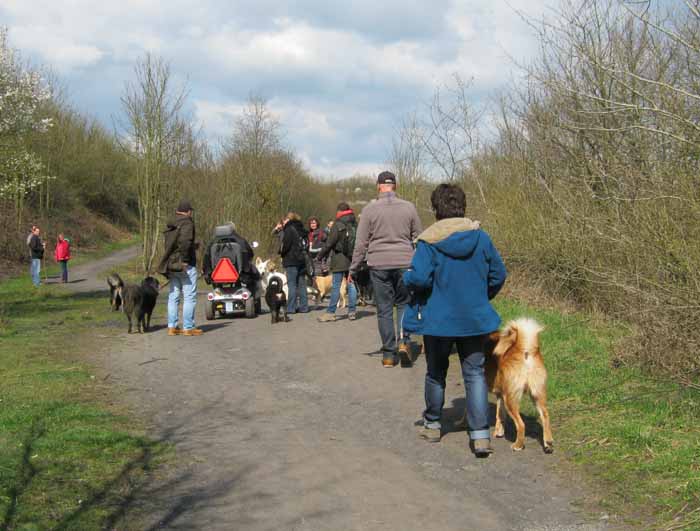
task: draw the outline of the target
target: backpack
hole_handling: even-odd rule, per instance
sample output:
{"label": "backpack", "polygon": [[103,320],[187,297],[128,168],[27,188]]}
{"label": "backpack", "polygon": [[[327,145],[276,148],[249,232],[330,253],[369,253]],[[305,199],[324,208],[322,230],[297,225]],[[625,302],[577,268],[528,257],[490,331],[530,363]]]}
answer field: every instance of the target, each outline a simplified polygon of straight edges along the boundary
{"label": "backpack", "polygon": [[353,253],[356,241],[356,225],[349,223],[344,225],[344,236],[343,240],[341,244],[341,251],[347,258],[352,258]]}

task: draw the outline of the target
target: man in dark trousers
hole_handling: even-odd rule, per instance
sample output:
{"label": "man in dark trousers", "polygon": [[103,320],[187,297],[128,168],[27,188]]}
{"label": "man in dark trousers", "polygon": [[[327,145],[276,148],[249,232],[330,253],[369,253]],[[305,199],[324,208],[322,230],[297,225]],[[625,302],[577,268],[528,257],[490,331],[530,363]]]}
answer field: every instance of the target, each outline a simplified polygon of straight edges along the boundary
{"label": "man in dark trousers", "polygon": [[[397,181],[395,175],[387,170],[379,174],[377,182],[378,198],[365,206],[361,213],[350,270],[350,282],[362,262],[366,258],[374,291],[377,309],[378,327],[382,342],[381,350],[384,367],[389,368],[397,365],[397,352],[401,357],[402,366],[410,366],[411,362],[409,354],[409,337],[403,333],[401,324],[405,307],[410,298],[409,293],[402,280],[403,274],[410,265],[414,252],[414,240],[423,230],[415,205],[396,196]],[[397,323],[394,323],[394,307],[396,307]]]}
{"label": "man in dark trousers", "polygon": [[[195,327],[195,311],[197,299],[197,286],[198,274],[196,264],[195,228],[192,217],[193,211],[191,201],[184,200],[179,203],[175,214],[175,218],[168,222],[165,234],[165,252],[158,268],[158,272],[166,276],[170,282],[170,288],[168,300],[168,335],[198,336],[202,334],[202,330]],[[181,294],[184,300],[183,305],[183,329],[178,328],[178,311]]]}
{"label": "man in dark trousers", "polygon": [[[330,263],[330,270],[332,274],[332,288],[330,300],[327,310],[318,320],[322,322],[332,322],[336,320],[335,314],[340,296],[343,279],[347,279],[356,238],[356,224],[354,212],[346,202],[340,202],[337,207],[336,219],[323,248],[318,255],[318,260],[323,260],[332,252]],[[356,320],[357,291],[354,283],[348,283],[348,320]]]}
{"label": "man in dark trousers", "polygon": [[40,276],[41,266],[41,262],[43,258],[45,250],[45,243],[41,240],[39,227],[35,226],[32,229],[32,234],[28,241],[28,245],[30,250],[30,256],[31,260],[30,271],[32,282],[35,287],[39,287],[41,284]]}

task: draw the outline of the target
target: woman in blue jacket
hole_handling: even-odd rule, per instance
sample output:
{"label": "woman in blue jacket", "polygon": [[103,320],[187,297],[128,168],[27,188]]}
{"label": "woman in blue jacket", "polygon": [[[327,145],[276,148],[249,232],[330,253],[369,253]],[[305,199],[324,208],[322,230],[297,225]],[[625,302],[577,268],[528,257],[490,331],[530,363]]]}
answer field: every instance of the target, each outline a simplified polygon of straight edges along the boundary
{"label": "woman in blue jacket", "polygon": [[441,184],[432,192],[431,201],[437,221],[418,237],[416,251],[409,270],[403,275],[404,284],[413,291],[412,301],[404,316],[403,329],[423,335],[427,368],[425,383],[425,408],[421,436],[432,442],[440,441],[441,427],[440,421],[444,402],[444,393],[450,353],[455,342],[458,351],[465,386],[469,434],[476,456],[486,457],[492,452],[488,420],[488,393],[484,370],[484,348],[486,336],[497,329],[502,321],[490,302],[504,284],[506,272],[503,262],[487,233],[480,229],[479,223],[465,218],[466,200],[463,190],[455,185]]}

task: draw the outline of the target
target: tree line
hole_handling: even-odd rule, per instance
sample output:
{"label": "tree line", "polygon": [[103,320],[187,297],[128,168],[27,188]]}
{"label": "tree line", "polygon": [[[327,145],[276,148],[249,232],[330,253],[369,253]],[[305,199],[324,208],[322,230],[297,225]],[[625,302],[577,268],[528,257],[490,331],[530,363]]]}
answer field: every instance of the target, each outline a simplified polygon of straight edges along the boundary
{"label": "tree line", "polygon": [[486,107],[476,107],[467,97],[472,84],[458,78],[439,90],[420,112],[409,115],[397,130],[392,157],[400,177],[417,203],[427,209],[429,181],[439,179],[461,182],[470,195],[470,211],[485,224],[502,249],[511,271],[542,290],[602,314],[631,331],[618,349],[618,363],[636,363],[652,371],[674,375],[678,381],[697,388],[700,365],[696,353],[700,338],[700,169],[700,3],[696,0],[669,2],[606,0],[565,1],[545,22],[530,21],[540,43],[539,56],[519,69],[525,81],[509,88]]}
{"label": "tree line", "polygon": [[9,42],[6,28],[0,31],[0,242],[5,250],[4,259],[15,262],[27,258],[24,240],[31,224],[38,223],[49,235],[62,230],[84,245],[109,237],[113,224],[141,234],[144,272],[154,270],[162,243],[161,233],[180,199],[187,196],[195,203],[200,240],[206,242],[215,225],[232,219],[247,238],[261,241],[265,252],[274,252],[270,229],[291,208],[303,215],[332,216],[336,195],[332,187],[313,179],[294,152],[283,143],[283,128],[262,97],[252,96],[241,113],[232,120],[230,133],[216,150],[186,112],[187,86],[175,86],[168,61],[148,53],[135,64],[133,80],[125,82],[113,130],[80,112],[65,101],[59,80],[45,68],[32,67]]}

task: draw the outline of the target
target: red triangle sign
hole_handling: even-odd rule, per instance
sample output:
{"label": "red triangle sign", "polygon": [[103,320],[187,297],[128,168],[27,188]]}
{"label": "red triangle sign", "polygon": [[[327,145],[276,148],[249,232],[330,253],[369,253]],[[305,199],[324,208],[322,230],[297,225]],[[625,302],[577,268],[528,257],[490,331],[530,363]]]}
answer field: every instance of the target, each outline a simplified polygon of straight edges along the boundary
{"label": "red triangle sign", "polygon": [[222,257],[219,261],[211,276],[213,282],[218,283],[235,283],[239,278],[239,274],[235,267],[227,257]]}

